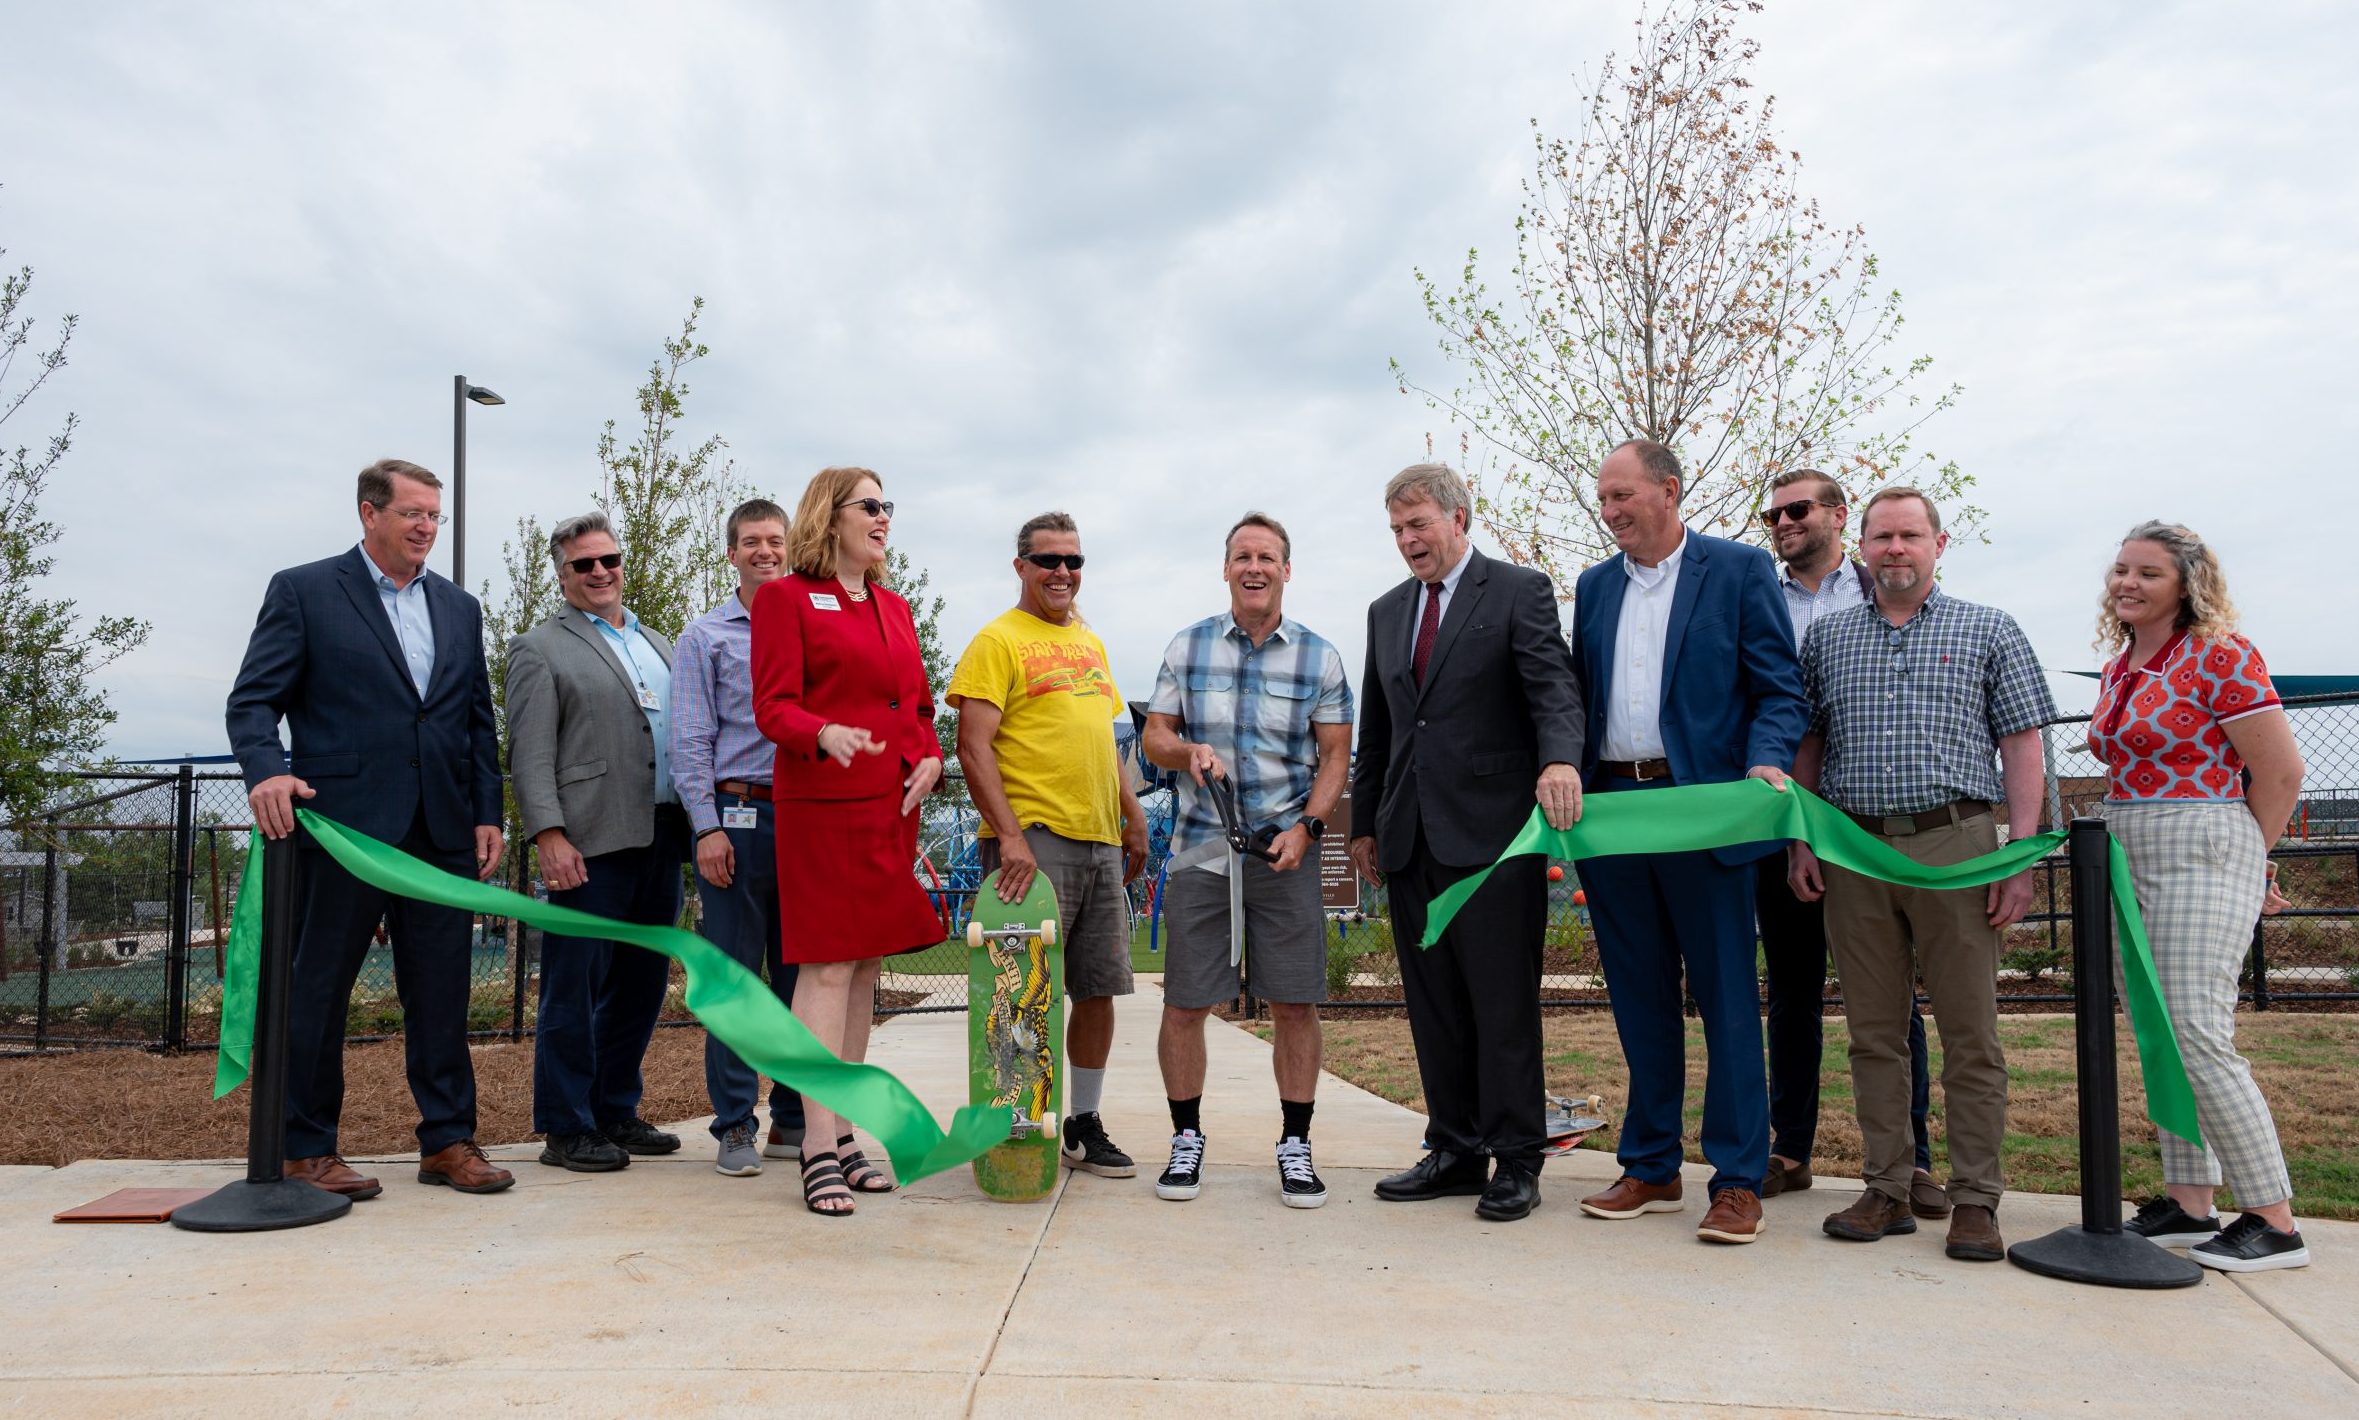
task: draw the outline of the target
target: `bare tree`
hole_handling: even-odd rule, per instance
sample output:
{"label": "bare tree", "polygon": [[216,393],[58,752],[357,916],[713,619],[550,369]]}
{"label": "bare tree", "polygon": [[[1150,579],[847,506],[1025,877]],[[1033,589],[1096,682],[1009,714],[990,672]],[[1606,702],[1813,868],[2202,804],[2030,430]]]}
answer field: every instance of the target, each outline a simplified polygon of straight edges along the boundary
{"label": "bare tree", "polygon": [[1470,249],[1453,291],[1416,271],[1426,310],[1463,382],[1444,395],[1420,385],[1394,360],[1395,381],[1475,432],[1491,451],[1476,474],[1479,515],[1510,556],[1542,567],[1569,589],[1571,574],[1616,550],[1595,509],[1592,477],[1603,456],[1624,439],[1644,437],[1673,446],[1689,472],[1682,501],[1690,525],[1742,536],[1769,477],[1786,467],[1818,466],[1858,492],[1902,474],[1940,500],[1953,527],[1976,527],[1968,474],[1912,447],[1912,435],[1958,396],[1957,386],[1919,393],[1930,356],[1893,363],[1889,351],[1903,324],[1899,292],[1881,289],[1862,227],[1832,227],[1799,187],[1800,158],[1774,140],[1774,99],[1751,93],[1757,42],[1737,34],[1738,0],[1675,0],[1672,10],[1639,14],[1633,59],[1607,58],[1584,101],[1584,125],[1573,141],[1548,137],[1534,120],[1535,165],[1516,224],[1512,290],[1495,300]]}

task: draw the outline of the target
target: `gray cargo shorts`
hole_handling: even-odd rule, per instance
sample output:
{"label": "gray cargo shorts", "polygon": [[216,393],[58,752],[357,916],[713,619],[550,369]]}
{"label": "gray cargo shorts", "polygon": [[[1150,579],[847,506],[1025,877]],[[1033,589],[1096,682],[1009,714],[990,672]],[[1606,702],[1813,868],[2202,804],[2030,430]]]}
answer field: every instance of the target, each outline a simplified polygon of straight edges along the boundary
{"label": "gray cargo shorts", "polygon": [[[1075,1000],[1132,994],[1135,990],[1130,954],[1131,931],[1129,899],[1124,885],[1122,852],[1117,845],[1067,839],[1035,824],[1025,829],[1026,841],[1057,896],[1064,957],[1066,997]],[[996,837],[982,837],[978,843],[979,862],[985,875],[1000,867],[1000,843]]]}
{"label": "gray cargo shorts", "polygon": [[[1316,1004],[1326,1000],[1327,933],[1315,852],[1297,869],[1281,874],[1256,857],[1244,860],[1245,955],[1243,975],[1248,991],[1260,999],[1287,1004]],[[1167,937],[1164,995],[1168,1005],[1198,1010],[1236,999],[1240,971],[1230,963],[1229,878],[1193,867],[1170,872],[1162,895]]]}

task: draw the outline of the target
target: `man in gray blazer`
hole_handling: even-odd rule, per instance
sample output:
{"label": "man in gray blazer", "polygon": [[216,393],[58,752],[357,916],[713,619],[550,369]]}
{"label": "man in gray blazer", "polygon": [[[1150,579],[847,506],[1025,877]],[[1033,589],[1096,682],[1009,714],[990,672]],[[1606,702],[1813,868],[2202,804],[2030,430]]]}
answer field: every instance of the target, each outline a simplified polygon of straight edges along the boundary
{"label": "man in gray blazer", "polygon": [[[506,687],[512,775],[525,835],[535,846],[550,902],[630,922],[668,925],[678,921],[689,838],[686,819],[669,779],[666,724],[672,644],[622,605],[622,555],[606,515],[594,511],[559,523],[549,543],[566,609],[510,643]],[[632,1155],[669,1154],[681,1141],[639,1119],[641,1068],[668,982],[667,959],[633,945],[550,934],[542,949],[534,1079],[534,1129],[546,1136],[539,1162],[583,1173],[627,1167]]]}

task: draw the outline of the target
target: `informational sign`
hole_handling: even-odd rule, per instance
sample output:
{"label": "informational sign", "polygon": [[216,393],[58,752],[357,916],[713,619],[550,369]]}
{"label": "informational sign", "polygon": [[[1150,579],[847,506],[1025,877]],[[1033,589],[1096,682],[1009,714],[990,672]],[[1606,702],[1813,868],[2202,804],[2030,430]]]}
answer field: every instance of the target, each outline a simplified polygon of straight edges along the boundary
{"label": "informational sign", "polygon": [[1348,846],[1351,835],[1351,798],[1348,788],[1339,801],[1333,815],[1328,821],[1325,835],[1319,844],[1319,867],[1323,908],[1328,911],[1358,911],[1361,905],[1360,886],[1349,859]]}

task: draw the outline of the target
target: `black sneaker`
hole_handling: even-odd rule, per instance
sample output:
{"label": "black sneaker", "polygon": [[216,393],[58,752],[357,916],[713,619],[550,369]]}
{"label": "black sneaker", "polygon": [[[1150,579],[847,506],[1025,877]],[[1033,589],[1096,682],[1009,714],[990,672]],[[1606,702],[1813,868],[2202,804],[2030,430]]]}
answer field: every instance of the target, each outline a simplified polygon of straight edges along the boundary
{"label": "black sneaker", "polygon": [[1199,1194],[1201,1186],[1201,1170],[1206,1141],[1204,1136],[1196,1130],[1183,1130],[1172,1137],[1169,1163],[1154,1185],[1157,1198],[1174,1201],[1194,1200]]}
{"label": "black sneaker", "polygon": [[1276,1144],[1276,1157],[1281,1179],[1281,1201],[1290,1208],[1313,1209],[1323,1205],[1327,1197],[1326,1189],[1313,1167],[1311,1147],[1306,1139],[1288,1136]]}
{"label": "black sneaker", "polygon": [[578,1172],[600,1172],[620,1170],[628,1166],[631,1160],[629,1154],[600,1133],[550,1134],[538,1159],[539,1163]]}
{"label": "black sneaker", "polygon": [[1061,1155],[1064,1166],[1111,1178],[1130,1178],[1137,1172],[1134,1161],[1110,1142],[1098,1113],[1094,1111],[1068,1117],[1064,1124]]}
{"label": "black sneaker", "polygon": [[2224,1228],[2216,1238],[2193,1246],[2189,1257],[2205,1267],[2234,1272],[2247,1272],[2307,1266],[2310,1257],[2299,1231],[2280,1232],[2257,1214],[2246,1212]]}
{"label": "black sneaker", "polygon": [[2124,1231],[2168,1248],[2188,1248],[2215,1238],[2220,1234],[2221,1226],[2216,1214],[2202,1219],[2195,1218],[2169,1197],[2163,1196],[2147,1200],[2123,1226]]}
{"label": "black sneaker", "polygon": [[600,1134],[629,1154],[645,1156],[670,1154],[679,1150],[682,1144],[678,1135],[661,1131],[635,1116],[626,1120],[600,1125]]}

